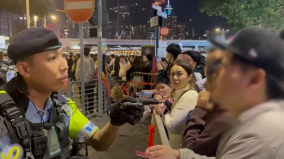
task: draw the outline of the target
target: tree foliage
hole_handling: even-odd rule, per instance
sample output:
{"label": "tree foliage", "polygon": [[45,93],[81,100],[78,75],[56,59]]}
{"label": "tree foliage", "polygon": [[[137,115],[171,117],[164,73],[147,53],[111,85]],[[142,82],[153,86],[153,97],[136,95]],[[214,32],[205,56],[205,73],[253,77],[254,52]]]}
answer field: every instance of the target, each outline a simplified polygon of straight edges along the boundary
{"label": "tree foliage", "polygon": [[[0,0],[0,11],[4,11],[6,12],[13,13],[17,14],[22,15],[26,14],[26,1],[24,0]],[[29,5],[30,3],[30,15],[35,15],[42,16],[47,13],[49,4],[49,1],[47,0],[30,0]]]}
{"label": "tree foliage", "polygon": [[210,16],[221,16],[227,19],[228,23],[232,30],[238,30],[246,26],[251,25],[258,25],[266,28],[271,30],[275,30],[280,31],[278,30],[284,29],[284,0],[201,0],[200,7],[200,11],[205,13]]}

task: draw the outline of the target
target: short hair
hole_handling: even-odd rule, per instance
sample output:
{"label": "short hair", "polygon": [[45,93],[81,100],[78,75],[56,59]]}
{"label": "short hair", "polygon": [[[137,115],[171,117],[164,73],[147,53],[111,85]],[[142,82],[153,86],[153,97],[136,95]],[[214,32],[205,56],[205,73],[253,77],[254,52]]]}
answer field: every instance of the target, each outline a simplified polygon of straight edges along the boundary
{"label": "short hair", "polygon": [[113,54],[110,55],[112,56],[110,57],[115,58],[115,55]]}
{"label": "short hair", "polygon": [[179,45],[172,43],[166,48],[166,50],[167,52],[171,54],[172,54],[173,58],[176,60],[178,56],[181,52],[181,49]]}
{"label": "short hair", "polygon": [[[272,100],[275,99],[284,99],[284,83],[282,78],[282,81],[281,81],[273,76],[267,73],[266,74],[266,93],[268,97],[268,99]],[[240,66],[241,67],[243,72],[247,71],[250,68],[258,68],[253,65],[247,60],[240,56],[234,54],[231,61],[232,64],[236,64]]]}
{"label": "short hair", "polygon": [[158,84],[163,83],[161,84],[165,84],[169,86],[170,86],[170,79],[167,77],[161,77],[163,76],[159,77],[156,79],[155,86]]}
{"label": "short hair", "polygon": [[199,64],[200,58],[199,53],[198,53],[194,51],[188,50],[190,51],[186,51],[182,53],[182,54],[190,56],[196,63],[196,66],[200,65]]}
{"label": "short hair", "polygon": [[152,54],[147,54],[146,57],[150,62],[151,60],[152,62],[153,58]]}
{"label": "short hair", "polygon": [[283,29],[280,33],[280,38],[284,40],[284,31]]}
{"label": "short hair", "polygon": [[90,48],[86,47],[84,49],[84,55],[87,56],[90,54]]}

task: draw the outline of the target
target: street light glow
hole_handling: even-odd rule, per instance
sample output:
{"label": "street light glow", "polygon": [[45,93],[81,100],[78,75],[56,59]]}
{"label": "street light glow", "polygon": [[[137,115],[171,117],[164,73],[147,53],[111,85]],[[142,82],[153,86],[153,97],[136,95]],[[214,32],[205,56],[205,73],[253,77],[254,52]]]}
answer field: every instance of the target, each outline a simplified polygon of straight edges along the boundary
{"label": "street light glow", "polygon": [[35,16],[33,17],[35,22],[36,21],[38,20],[38,16]]}
{"label": "street light glow", "polygon": [[52,21],[53,20],[56,20],[58,18],[55,16],[51,16]]}
{"label": "street light glow", "polygon": [[220,32],[220,28],[216,28],[215,30],[216,32]]}

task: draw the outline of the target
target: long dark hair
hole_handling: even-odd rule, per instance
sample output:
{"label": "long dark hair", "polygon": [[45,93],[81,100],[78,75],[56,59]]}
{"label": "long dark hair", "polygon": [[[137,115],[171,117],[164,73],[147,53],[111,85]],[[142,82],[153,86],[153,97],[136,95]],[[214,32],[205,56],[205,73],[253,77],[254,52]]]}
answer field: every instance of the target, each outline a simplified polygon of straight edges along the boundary
{"label": "long dark hair", "polygon": [[133,65],[134,64],[132,67],[134,68],[134,72],[142,72],[144,68],[143,60],[141,56],[136,56],[134,59]]}
{"label": "long dark hair", "polygon": [[194,73],[193,74],[193,69],[189,62],[187,60],[183,59],[179,59],[177,60],[173,63],[173,67],[175,65],[181,66],[186,72],[188,76],[191,75],[194,77],[189,81],[190,87],[190,89],[195,90],[198,92],[200,91],[200,90],[196,83],[196,79]]}

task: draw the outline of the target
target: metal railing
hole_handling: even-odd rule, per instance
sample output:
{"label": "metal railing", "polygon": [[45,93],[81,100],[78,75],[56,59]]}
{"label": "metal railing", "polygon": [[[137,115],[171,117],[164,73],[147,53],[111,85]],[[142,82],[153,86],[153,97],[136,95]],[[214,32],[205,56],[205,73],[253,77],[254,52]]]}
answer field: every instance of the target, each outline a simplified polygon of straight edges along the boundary
{"label": "metal railing", "polygon": [[154,113],[152,115],[151,125],[152,123],[155,127],[154,140],[154,144],[157,145],[162,145],[166,146],[170,148],[171,147],[166,133],[165,128],[162,121],[160,116]]}
{"label": "metal railing", "polygon": [[129,93],[132,97],[135,93],[140,92],[143,90],[150,90],[155,89],[155,83],[157,75],[157,74],[148,73],[138,72],[133,72],[131,75],[131,79],[128,85],[129,91]]}
{"label": "metal railing", "polygon": [[[110,79],[109,81],[108,77],[107,78],[102,82],[106,83],[103,86],[103,96],[103,105],[99,105],[98,98],[98,80],[92,80],[88,82],[85,83],[85,89],[83,93],[84,95],[84,102],[82,102],[81,93],[81,82],[79,81],[74,81],[68,82],[68,84],[65,89],[67,93],[65,93],[67,97],[72,99],[77,105],[78,109],[84,114],[89,114],[98,113],[101,117],[106,111],[111,104],[111,99],[109,91],[110,87],[108,87]],[[81,104],[84,103],[84,105]]]}

